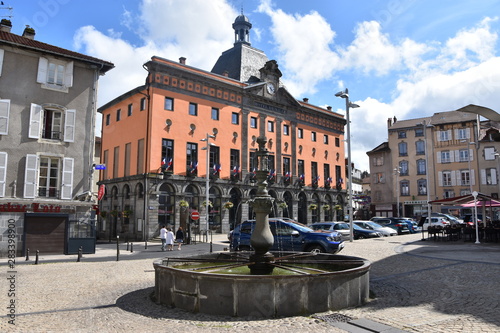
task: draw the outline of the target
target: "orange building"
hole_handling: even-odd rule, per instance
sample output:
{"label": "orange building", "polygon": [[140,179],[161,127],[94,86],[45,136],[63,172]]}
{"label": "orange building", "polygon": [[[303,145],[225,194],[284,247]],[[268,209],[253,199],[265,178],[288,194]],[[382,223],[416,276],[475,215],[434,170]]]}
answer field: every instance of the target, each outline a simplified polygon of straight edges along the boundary
{"label": "orange building", "polygon": [[[159,225],[169,225],[176,229],[180,226],[194,234],[205,231],[207,225],[214,232],[227,233],[236,223],[253,218],[252,209],[248,202],[256,193],[254,172],[257,168],[255,155],[258,137],[266,137],[270,156],[268,166],[269,194],[275,198],[271,216],[291,217],[303,223],[325,220],[333,220],[346,201],[342,177],[345,173],[343,133],[346,122],[343,116],[330,110],[309,104],[307,99],[297,101],[280,82],[281,73],[275,60],[269,61],[263,52],[252,47],[249,42],[250,22],[243,14],[234,21],[235,39],[234,47],[222,54],[211,72],[188,66],[184,57],[177,62],[154,56],[144,66],[148,73],[145,85],[135,88],[98,109],[103,115],[101,158],[107,169],[101,172],[100,183],[106,187],[106,194],[100,202],[101,220],[98,230],[99,237],[127,237],[131,239],[146,239],[157,235]],[[202,218],[198,220],[191,220],[192,211],[198,211]],[[207,183],[209,200],[206,205]]]}

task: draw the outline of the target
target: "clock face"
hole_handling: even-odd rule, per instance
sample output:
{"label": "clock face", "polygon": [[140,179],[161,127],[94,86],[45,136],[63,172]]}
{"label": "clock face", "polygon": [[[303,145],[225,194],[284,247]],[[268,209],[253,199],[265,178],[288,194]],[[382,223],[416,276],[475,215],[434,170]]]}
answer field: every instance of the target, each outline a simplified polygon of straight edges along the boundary
{"label": "clock face", "polygon": [[274,94],[275,90],[275,88],[273,84],[271,83],[267,83],[266,87],[269,94]]}

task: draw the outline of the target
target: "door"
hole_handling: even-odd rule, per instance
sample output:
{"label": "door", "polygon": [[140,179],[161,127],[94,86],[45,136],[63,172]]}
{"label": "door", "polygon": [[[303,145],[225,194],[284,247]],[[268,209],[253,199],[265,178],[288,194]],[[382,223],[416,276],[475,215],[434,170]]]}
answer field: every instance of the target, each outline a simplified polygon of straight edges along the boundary
{"label": "door", "polygon": [[31,254],[34,254],[38,249],[41,254],[64,254],[65,246],[65,241],[66,223],[68,219],[68,215],[42,215],[32,216],[26,215],[25,220],[25,249],[29,249]]}

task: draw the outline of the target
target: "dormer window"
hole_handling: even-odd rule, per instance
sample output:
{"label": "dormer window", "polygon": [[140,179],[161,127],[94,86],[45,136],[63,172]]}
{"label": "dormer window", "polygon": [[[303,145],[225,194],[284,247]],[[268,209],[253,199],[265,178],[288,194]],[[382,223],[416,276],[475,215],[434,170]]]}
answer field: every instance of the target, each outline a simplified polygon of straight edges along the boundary
{"label": "dormer window", "polygon": [[47,89],[55,90],[64,92],[68,92],[68,88],[73,86],[73,62],[67,62],[54,59],[50,59],[42,57],[39,59],[39,63],[37,77],[37,82],[42,84],[42,88]]}

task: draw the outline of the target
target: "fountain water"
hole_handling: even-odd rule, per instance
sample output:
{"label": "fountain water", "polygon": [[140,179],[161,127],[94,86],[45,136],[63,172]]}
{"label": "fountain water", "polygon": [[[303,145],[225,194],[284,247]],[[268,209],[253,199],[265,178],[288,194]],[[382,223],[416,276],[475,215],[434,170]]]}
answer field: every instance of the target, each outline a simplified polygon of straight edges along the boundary
{"label": "fountain water", "polygon": [[269,225],[269,213],[273,206],[273,198],[267,193],[267,160],[266,137],[259,137],[257,141],[259,146],[257,153],[259,169],[257,173],[258,189],[256,195],[251,203],[256,215],[256,223],[250,239],[254,252],[212,254],[190,258],[176,259],[162,259],[154,262],[155,274],[155,298],[157,303],[177,307],[191,311],[212,314],[242,316],[270,317],[300,315],[340,309],[364,304],[368,298],[369,290],[369,262],[361,258],[319,253],[269,253],[275,239]]}

